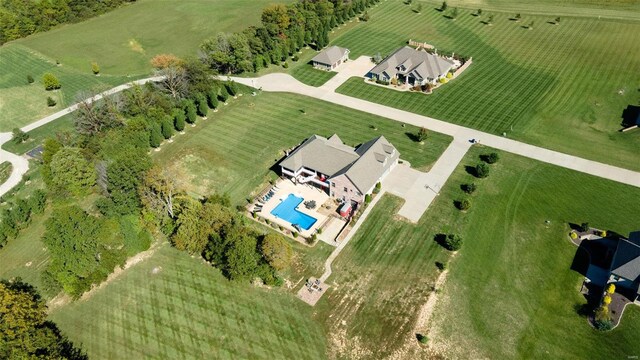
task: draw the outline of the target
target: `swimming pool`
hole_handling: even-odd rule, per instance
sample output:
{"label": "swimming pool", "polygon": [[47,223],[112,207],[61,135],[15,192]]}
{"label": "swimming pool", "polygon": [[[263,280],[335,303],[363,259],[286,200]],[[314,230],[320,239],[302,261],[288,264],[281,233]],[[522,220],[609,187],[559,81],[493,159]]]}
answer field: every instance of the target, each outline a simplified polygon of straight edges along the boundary
{"label": "swimming pool", "polygon": [[305,230],[309,230],[317,220],[314,218],[297,210],[297,207],[304,199],[293,194],[289,194],[284,200],[271,211],[271,214],[301,228]]}

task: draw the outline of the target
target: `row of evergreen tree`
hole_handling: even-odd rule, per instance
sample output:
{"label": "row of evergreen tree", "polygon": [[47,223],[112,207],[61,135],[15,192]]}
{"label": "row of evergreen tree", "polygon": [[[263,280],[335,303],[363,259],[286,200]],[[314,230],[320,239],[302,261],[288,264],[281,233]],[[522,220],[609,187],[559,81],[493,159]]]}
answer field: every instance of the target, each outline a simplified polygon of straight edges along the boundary
{"label": "row of evergreen tree", "polygon": [[312,46],[317,49],[323,48],[329,44],[329,34],[332,29],[361,13],[380,0],[302,0],[288,5],[278,4],[271,5],[264,9],[261,16],[262,26],[252,26],[241,32],[231,33],[221,33],[214,37],[206,40],[200,46],[202,59],[213,69],[223,74],[258,71],[272,64],[279,64],[287,58],[305,46]]}
{"label": "row of evergreen tree", "polygon": [[106,12],[128,2],[132,2],[136,0],[44,0],[36,1],[14,0],[1,0],[0,5],[0,44],[39,32],[46,31],[60,24],[80,21]]}

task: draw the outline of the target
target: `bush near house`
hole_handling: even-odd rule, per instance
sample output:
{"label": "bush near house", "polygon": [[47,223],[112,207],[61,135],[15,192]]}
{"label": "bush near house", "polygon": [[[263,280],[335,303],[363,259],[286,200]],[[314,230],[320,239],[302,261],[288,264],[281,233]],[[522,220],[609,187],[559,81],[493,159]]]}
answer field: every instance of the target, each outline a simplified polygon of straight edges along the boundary
{"label": "bush near house", "polygon": [[47,73],[43,75],[43,84],[45,88],[45,90],[49,91],[59,89],[61,88],[61,84],[56,76],[50,73]]}

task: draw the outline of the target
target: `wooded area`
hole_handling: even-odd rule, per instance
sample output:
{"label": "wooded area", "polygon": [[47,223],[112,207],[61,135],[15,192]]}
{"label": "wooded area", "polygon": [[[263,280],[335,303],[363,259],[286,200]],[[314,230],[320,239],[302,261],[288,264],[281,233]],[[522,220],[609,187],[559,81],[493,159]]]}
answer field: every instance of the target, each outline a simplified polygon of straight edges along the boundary
{"label": "wooded area", "polygon": [[104,0],[100,1],[82,0],[43,0],[39,1],[27,0],[1,0],[0,5],[0,44],[39,32],[46,31],[57,25],[81,21],[106,12],[128,2],[132,2],[136,0]]}

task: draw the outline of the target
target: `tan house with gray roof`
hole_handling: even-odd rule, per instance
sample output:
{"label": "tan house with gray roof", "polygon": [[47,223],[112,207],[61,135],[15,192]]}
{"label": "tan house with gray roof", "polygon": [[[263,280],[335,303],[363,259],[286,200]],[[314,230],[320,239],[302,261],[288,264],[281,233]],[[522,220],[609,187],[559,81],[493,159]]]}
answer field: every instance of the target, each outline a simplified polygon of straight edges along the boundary
{"label": "tan house with gray roof", "polygon": [[388,82],[395,79],[413,86],[422,85],[429,83],[434,83],[440,78],[446,76],[449,71],[453,69],[455,65],[454,61],[441,57],[436,54],[432,54],[424,50],[418,50],[405,45],[390,55],[369,71],[366,77]]}
{"label": "tan house with gray roof", "polygon": [[345,62],[349,59],[349,49],[344,48],[336,46],[331,46],[326,48],[316,55],[311,61],[312,64],[315,68],[330,71],[334,69],[341,64]]}
{"label": "tan house with gray roof", "polygon": [[382,180],[398,162],[399,154],[395,147],[382,136],[373,139],[354,148],[345,144],[335,133],[332,137],[326,138],[316,135],[311,136],[287,156],[280,164],[282,175],[290,178],[297,183],[309,183],[324,189],[332,197],[341,201],[363,202],[365,195],[372,192],[376,184]]}

